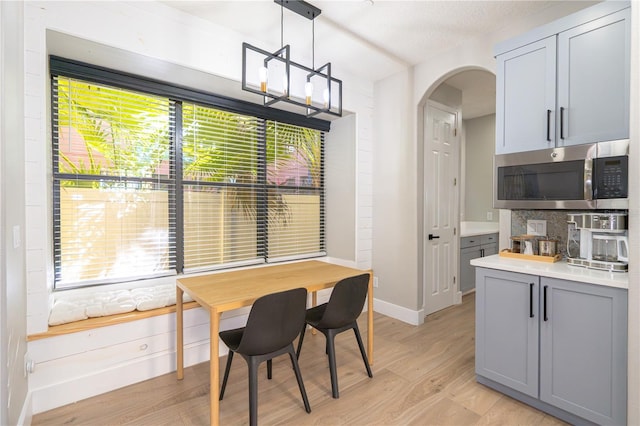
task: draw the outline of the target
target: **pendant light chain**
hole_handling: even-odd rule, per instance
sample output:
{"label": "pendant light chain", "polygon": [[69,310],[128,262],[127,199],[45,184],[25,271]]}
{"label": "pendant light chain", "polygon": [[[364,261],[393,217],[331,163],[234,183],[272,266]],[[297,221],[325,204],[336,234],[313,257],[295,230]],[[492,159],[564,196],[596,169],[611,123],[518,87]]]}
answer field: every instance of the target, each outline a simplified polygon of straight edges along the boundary
{"label": "pendant light chain", "polygon": [[315,15],[312,20],[312,69],[315,70]]}

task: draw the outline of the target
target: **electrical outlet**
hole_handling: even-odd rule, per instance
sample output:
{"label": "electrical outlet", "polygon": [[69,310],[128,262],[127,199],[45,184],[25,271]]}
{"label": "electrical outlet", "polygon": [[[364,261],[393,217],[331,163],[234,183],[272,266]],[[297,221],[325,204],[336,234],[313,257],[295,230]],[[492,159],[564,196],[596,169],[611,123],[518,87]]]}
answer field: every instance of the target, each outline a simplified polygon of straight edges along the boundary
{"label": "electrical outlet", "polygon": [[488,221],[492,221],[493,219],[493,212],[489,211],[488,211],[486,215],[486,217]]}
{"label": "electrical outlet", "polygon": [[547,236],[547,220],[527,220],[527,234],[531,235],[540,236]]}
{"label": "electrical outlet", "polygon": [[374,288],[378,288],[378,277],[374,276],[373,281],[373,286]]}

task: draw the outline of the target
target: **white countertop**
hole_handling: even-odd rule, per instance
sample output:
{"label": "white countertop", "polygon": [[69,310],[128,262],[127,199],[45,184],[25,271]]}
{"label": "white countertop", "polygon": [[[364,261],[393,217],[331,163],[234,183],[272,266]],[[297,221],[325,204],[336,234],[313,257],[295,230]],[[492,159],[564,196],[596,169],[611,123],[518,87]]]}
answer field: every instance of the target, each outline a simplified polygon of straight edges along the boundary
{"label": "white countertop", "polygon": [[570,265],[563,261],[552,263],[533,261],[501,257],[497,255],[490,256],[473,259],[469,262],[474,266],[520,273],[587,283],[617,288],[628,289],[628,273],[624,272],[612,272],[596,270]]}
{"label": "white countertop", "polygon": [[499,222],[475,222],[467,221],[465,222],[460,222],[460,237],[465,237],[481,235],[495,233],[499,232]]}

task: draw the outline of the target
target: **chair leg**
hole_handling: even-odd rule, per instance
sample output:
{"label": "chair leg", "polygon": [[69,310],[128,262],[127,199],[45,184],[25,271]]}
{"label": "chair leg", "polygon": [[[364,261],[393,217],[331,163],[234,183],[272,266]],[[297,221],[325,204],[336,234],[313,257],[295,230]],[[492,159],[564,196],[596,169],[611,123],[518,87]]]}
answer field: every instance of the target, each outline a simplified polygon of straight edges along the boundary
{"label": "chair leg", "polygon": [[223,398],[226,387],[227,382],[234,353],[233,351],[229,350],[228,355],[223,381],[221,387],[219,398],[220,402]]}
{"label": "chair leg", "polygon": [[303,341],[307,325],[306,323],[305,323],[300,333],[298,343],[296,354],[296,359],[299,359],[299,354],[300,354]]}
{"label": "chair leg", "polygon": [[258,383],[257,373],[259,364],[258,360],[250,356],[248,360],[249,388],[249,394],[250,416],[250,426],[257,426],[257,417],[258,402],[257,381]]}
{"label": "chair leg", "polygon": [[339,398],[338,383],[336,362],[335,351],[335,345],[334,340],[335,334],[329,330],[326,335],[326,348],[328,353],[329,361],[329,365],[331,378],[332,392],[332,396],[335,400]]}
{"label": "chair leg", "polygon": [[289,355],[291,359],[298,384],[300,392],[302,397],[306,412],[309,413],[311,412],[310,404],[309,403],[304,385],[299,367],[296,356],[294,356],[293,345],[291,345]]}
{"label": "chair leg", "polygon": [[353,328],[356,339],[358,343],[359,348],[368,374],[368,377],[372,378],[372,372],[370,368],[367,356],[364,347],[359,330],[357,323],[354,323],[354,327]]}

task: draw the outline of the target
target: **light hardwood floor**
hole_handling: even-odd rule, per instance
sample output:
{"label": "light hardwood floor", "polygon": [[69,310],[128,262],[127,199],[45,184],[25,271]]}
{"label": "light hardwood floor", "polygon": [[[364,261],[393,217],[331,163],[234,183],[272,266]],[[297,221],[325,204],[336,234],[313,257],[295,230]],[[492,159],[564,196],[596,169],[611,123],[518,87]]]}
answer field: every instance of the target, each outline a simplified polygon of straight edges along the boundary
{"label": "light hardwood floor", "polygon": [[[307,333],[300,358],[301,369],[312,410],[311,414],[305,413],[288,356],[277,357],[273,363],[273,380],[267,381],[265,363],[261,367],[259,383],[258,422],[264,425],[552,425],[565,424],[559,420],[476,383],[474,369],[474,293],[464,297],[462,304],[428,316],[424,324],[416,327],[379,314],[375,315],[375,355],[372,379],[368,378],[352,332],[341,333],[336,339],[340,399],[331,399],[331,388],[323,335]],[[184,381],[178,381],[173,373],[36,415],[33,419],[32,425],[204,425],[209,423],[209,403],[208,362],[185,369]],[[223,425],[248,425],[248,392],[246,363],[240,356],[233,363],[224,400],[220,404],[220,420]],[[360,324],[364,338],[366,331],[366,317],[362,315]],[[226,362],[226,358],[221,361],[221,378]]]}

